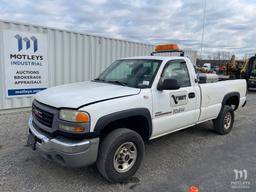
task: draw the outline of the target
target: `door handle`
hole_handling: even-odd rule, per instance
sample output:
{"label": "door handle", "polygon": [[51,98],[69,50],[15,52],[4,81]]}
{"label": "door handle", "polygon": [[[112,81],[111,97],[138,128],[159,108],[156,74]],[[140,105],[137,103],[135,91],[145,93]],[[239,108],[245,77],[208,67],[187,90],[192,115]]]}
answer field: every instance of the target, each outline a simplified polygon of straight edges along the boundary
{"label": "door handle", "polygon": [[191,100],[191,98],[195,98],[195,94],[196,93],[192,92],[188,94],[188,96]]}

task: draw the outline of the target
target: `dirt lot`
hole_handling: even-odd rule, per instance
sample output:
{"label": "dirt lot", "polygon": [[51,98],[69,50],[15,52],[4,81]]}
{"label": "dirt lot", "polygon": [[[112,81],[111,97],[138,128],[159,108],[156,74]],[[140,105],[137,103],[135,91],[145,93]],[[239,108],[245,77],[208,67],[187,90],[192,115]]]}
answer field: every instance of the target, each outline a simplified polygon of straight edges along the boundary
{"label": "dirt lot", "polygon": [[[30,149],[24,146],[26,142],[26,126],[29,113],[25,112],[15,113],[0,115],[0,192],[13,191],[22,191],[26,192],[31,191],[58,191],[62,192],[77,191],[97,191],[101,192],[114,191],[170,191],[179,192],[188,191],[189,186],[194,185],[198,186],[201,191],[213,192],[230,191],[256,191],[256,125],[256,92],[249,92],[247,106],[236,113],[236,119],[233,130],[229,135],[223,136],[216,135],[212,129],[212,123],[208,122],[152,141],[146,144],[146,155],[143,164],[135,176],[128,183],[114,185],[106,182],[99,174],[95,166],[78,169],[70,169],[59,166],[43,159]],[[246,179],[243,177],[235,179],[235,170],[246,170],[248,175]],[[236,181],[249,189],[234,189]]]}

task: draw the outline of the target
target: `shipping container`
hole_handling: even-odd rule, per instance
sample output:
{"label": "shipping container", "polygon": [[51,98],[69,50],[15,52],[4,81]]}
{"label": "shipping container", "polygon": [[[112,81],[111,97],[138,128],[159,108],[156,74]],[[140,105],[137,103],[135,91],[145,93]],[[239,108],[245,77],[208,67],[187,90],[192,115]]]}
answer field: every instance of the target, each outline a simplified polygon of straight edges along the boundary
{"label": "shipping container", "polygon": [[[9,57],[3,53],[5,53],[4,35],[5,31],[14,31],[23,33],[29,33],[42,34],[46,36],[46,42],[45,43],[47,52],[48,74],[48,87],[75,82],[90,80],[96,77],[108,66],[116,59],[125,57],[150,55],[154,48],[154,45],[150,44],[129,41],[105,37],[59,29],[20,23],[5,21],[0,21],[0,102],[0,110],[28,107],[31,105],[32,97],[30,96],[14,97],[7,97],[6,92],[6,79],[8,75],[5,70],[5,57]],[[196,51],[190,50],[185,50],[185,56],[189,56],[195,64],[196,58]],[[30,41],[23,38],[25,42],[29,41],[25,48],[29,49],[32,46]],[[30,36],[31,41],[34,39]]]}

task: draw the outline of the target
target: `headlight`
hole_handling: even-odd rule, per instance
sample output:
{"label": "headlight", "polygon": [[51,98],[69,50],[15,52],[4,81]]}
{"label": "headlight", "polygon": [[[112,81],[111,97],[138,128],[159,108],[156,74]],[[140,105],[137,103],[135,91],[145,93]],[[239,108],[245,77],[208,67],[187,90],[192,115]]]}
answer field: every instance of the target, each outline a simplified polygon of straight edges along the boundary
{"label": "headlight", "polygon": [[88,132],[89,128],[87,123],[89,123],[90,119],[90,117],[88,113],[81,111],[64,109],[62,110],[60,110],[59,117],[61,120],[68,121],[66,122],[60,123],[59,128],[59,129],[63,130],[67,132],[76,133],[83,133]]}
{"label": "headlight", "polygon": [[90,117],[88,113],[80,111],[73,110],[69,110],[63,109],[64,110],[60,110],[59,118],[62,120],[69,121],[69,122],[82,123],[88,123],[90,121]]}

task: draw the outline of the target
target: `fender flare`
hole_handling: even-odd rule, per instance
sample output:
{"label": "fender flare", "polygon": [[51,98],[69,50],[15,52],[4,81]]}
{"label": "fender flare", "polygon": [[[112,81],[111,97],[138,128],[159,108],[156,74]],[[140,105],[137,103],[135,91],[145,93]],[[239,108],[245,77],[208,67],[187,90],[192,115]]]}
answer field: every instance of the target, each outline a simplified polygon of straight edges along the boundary
{"label": "fender flare", "polygon": [[148,139],[151,137],[152,131],[152,120],[150,111],[146,108],[133,108],[135,109],[130,109],[116,112],[109,114],[99,118],[96,123],[94,130],[95,134],[99,136],[107,125],[110,123],[120,119],[127,118],[135,116],[142,116],[146,118],[148,123],[149,128]]}
{"label": "fender flare", "polygon": [[223,99],[222,102],[222,106],[224,106],[224,105],[227,101],[229,99],[234,96],[238,97],[238,104],[235,108],[234,111],[238,108],[240,101],[240,93],[238,92],[233,92],[226,94]]}

